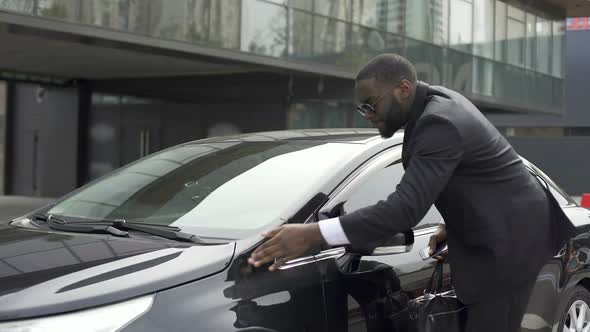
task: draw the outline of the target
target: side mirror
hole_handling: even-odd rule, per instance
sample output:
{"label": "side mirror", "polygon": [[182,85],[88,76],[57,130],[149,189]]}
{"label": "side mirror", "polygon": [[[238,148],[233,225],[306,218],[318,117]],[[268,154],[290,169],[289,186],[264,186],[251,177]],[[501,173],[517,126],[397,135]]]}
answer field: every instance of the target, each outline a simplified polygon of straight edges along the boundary
{"label": "side mirror", "polygon": [[414,242],[414,234],[412,230],[410,230],[403,233],[399,233],[395,235],[385,243],[381,246],[374,248],[372,254],[373,256],[386,255],[405,253],[409,252],[412,250]]}
{"label": "side mirror", "polygon": [[414,234],[412,230],[407,231],[402,233],[399,233],[388,239],[381,241],[376,245],[369,246],[365,248],[348,248],[347,251],[353,253],[365,256],[376,256],[398,254],[410,252],[412,250],[414,242]]}
{"label": "side mirror", "polygon": [[580,206],[586,208],[590,209],[590,194],[586,193],[582,195]]}

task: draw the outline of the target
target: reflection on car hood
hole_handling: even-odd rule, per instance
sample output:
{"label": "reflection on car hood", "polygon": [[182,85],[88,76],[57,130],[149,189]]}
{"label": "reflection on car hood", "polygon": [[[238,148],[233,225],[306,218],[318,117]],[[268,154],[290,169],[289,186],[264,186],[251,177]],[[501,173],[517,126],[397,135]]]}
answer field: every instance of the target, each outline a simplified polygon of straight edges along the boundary
{"label": "reflection on car hood", "polygon": [[147,241],[149,240],[74,233],[58,233],[6,226],[0,226],[0,321],[54,314],[115,302],[146,294],[198,279],[220,272],[228,266],[234,254],[235,243],[212,246],[192,246],[181,243]]}

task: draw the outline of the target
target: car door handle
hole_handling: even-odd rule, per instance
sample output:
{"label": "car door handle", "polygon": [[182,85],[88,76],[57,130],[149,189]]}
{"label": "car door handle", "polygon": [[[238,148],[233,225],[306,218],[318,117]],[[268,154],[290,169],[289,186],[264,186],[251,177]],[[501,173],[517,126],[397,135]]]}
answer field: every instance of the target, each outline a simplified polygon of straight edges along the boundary
{"label": "car door handle", "polygon": [[339,258],[346,253],[345,248],[341,247],[337,248],[325,250],[316,255],[307,256],[300,258],[295,259],[288,261],[277,269],[284,270],[292,268],[319,261],[330,259],[335,259]]}
{"label": "car door handle", "polygon": [[346,253],[346,249],[343,247],[338,247],[340,248],[335,248],[322,251],[317,255],[315,255],[316,262],[317,261],[319,261],[334,258],[339,258]]}

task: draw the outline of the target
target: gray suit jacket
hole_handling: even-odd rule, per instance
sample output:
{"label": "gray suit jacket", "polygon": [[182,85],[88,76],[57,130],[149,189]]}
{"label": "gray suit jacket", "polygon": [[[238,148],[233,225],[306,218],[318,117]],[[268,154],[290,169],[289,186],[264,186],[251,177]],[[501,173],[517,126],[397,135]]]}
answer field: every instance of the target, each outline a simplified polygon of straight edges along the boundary
{"label": "gray suit jacket", "polygon": [[406,125],[403,150],[403,162],[406,172],[395,192],[375,205],[358,210],[340,218],[342,226],[352,246],[359,246],[410,229],[422,219],[433,203],[443,217],[447,226],[450,263],[455,290],[463,303],[474,303],[486,298],[492,292],[509,291],[535,278],[544,262],[558,251],[574,233],[575,229],[555,200],[528,171],[510,144],[467,98],[449,89],[419,83],[415,100]]}

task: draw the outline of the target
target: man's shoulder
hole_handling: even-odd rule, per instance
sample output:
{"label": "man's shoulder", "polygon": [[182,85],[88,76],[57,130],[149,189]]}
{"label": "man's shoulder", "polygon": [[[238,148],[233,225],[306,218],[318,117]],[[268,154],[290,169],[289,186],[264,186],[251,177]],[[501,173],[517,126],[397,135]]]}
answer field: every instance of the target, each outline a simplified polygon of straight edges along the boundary
{"label": "man's shoulder", "polygon": [[441,96],[430,96],[428,104],[426,106],[422,115],[417,122],[426,122],[446,120],[451,123],[453,123],[457,120],[456,115],[458,106],[455,100]]}
{"label": "man's shoulder", "polygon": [[449,116],[447,113],[454,109],[458,106],[456,101],[452,99],[439,96],[431,96],[427,105],[426,105],[423,115],[434,115]]}
{"label": "man's shoulder", "polygon": [[466,112],[462,111],[462,105],[454,98],[445,94],[429,95],[429,100],[425,108],[423,113],[418,120],[416,126],[416,132],[426,131],[430,132],[434,128],[438,129],[435,131],[446,131],[458,133],[460,138],[463,131],[462,128],[466,126],[470,120],[466,116]]}
{"label": "man's shoulder", "polygon": [[446,111],[450,111],[463,106],[462,104],[466,98],[457,92],[442,86],[430,85],[428,88],[428,102],[425,109],[425,113],[430,112],[430,113],[434,112],[443,113]]}
{"label": "man's shoulder", "polygon": [[460,131],[461,124],[451,115],[442,108],[432,112],[424,112],[417,122],[414,135],[412,136],[415,138],[419,137],[424,138],[440,140],[449,140],[453,139],[456,141],[462,140],[461,129]]}
{"label": "man's shoulder", "polygon": [[432,116],[448,120],[451,123],[458,127],[471,124],[474,122],[480,122],[485,120],[480,116],[481,113],[474,104],[465,97],[459,93],[450,89],[440,86],[429,86],[428,102],[424,110],[423,115],[420,120],[426,119]]}

